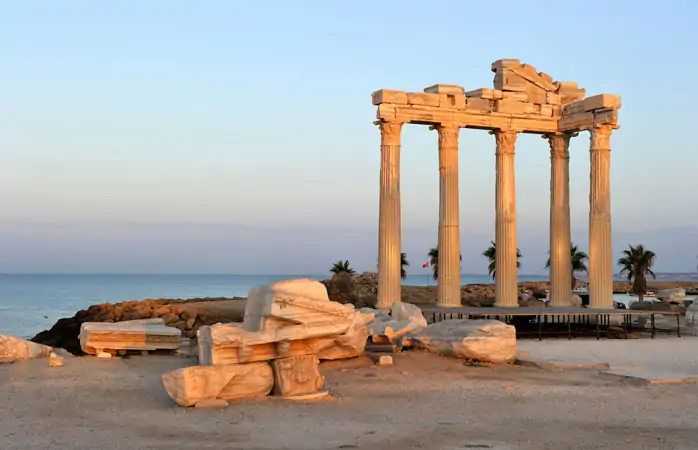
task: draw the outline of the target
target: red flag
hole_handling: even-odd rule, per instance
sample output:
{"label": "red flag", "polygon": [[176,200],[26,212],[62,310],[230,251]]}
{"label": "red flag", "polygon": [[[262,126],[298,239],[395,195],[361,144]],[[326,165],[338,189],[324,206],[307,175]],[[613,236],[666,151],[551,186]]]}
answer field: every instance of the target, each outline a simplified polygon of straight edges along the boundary
{"label": "red flag", "polygon": [[424,263],[422,267],[425,268],[427,268],[429,265],[428,261],[427,263]]}

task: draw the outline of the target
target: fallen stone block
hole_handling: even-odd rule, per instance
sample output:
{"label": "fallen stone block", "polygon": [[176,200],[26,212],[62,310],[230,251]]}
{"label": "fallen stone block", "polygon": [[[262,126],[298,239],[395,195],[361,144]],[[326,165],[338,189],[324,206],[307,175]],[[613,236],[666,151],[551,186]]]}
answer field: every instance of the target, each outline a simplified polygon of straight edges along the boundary
{"label": "fallen stone block", "polygon": [[393,364],[393,360],[392,356],[388,355],[380,355],[377,362],[377,365],[384,366],[392,366]]}
{"label": "fallen stone block", "polygon": [[422,324],[416,323],[410,320],[399,321],[393,320],[376,322],[368,326],[368,333],[372,343],[377,344],[389,344],[401,346],[401,340],[423,330]]}
{"label": "fallen stone block", "polygon": [[241,324],[231,323],[200,327],[197,333],[199,364],[204,365],[218,365],[246,363],[271,360],[278,358],[317,354],[320,349],[320,345],[325,338],[314,338],[277,341],[272,333],[264,331],[258,332],[249,332],[244,330]]}
{"label": "fallen stone block", "polygon": [[17,361],[25,360],[44,357],[49,357],[52,351],[52,347],[47,346],[22,339],[6,335],[0,335],[0,363],[11,363]]}
{"label": "fallen stone block", "polygon": [[242,329],[246,331],[270,333],[271,341],[294,340],[339,335],[347,331],[353,319],[354,307],[350,304],[342,304],[330,301],[325,286],[314,279],[298,279],[273,283],[267,286],[254,288],[249,292]]}
{"label": "fallen stone block", "polygon": [[399,301],[392,304],[390,316],[391,316],[393,320],[400,321],[408,320],[413,322],[417,325],[421,325],[423,327],[427,327],[427,322],[421,310],[418,306],[409,303],[399,302]]}
{"label": "fallen stone block", "polygon": [[445,320],[428,326],[419,333],[415,334],[412,339],[416,347],[444,355],[466,359],[497,364],[508,363],[514,361],[516,357],[516,332],[514,327],[495,320]]}
{"label": "fallen stone block", "polygon": [[86,322],[81,325],[79,340],[82,350],[89,354],[97,354],[107,350],[113,351],[124,350],[153,350],[162,349],[177,350],[180,345],[182,331],[176,328],[165,326],[163,319],[147,319],[112,323],[94,322]]}
{"label": "fallen stone block", "polygon": [[195,366],[187,367],[163,374],[162,379],[164,387],[171,398],[180,406],[192,406],[204,400],[217,399],[228,401],[266,396],[270,393],[274,385],[274,376],[271,366],[265,362],[258,363],[212,366]]}
{"label": "fallen stone block", "polygon": [[284,397],[304,396],[318,392],[324,385],[324,378],[319,371],[319,361],[317,357],[313,355],[296,357],[277,359],[272,362],[274,377],[274,384],[273,391],[274,395]]}
{"label": "fallen stone block", "polygon": [[375,321],[368,325],[368,333],[372,344],[383,345],[389,344],[395,349],[403,346],[403,341],[415,333],[421,331],[427,326],[427,322],[420,309],[416,306],[408,303],[398,302],[394,302],[391,311],[390,315],[384,314],[377,316]]}
{"label": "fallen stone block", "polygon": [[333,338],[321,338],[318,343],[317,348],[318,348],[317,355],[320,360],[330,360],[343,359],[357,357],[363,354],[365,349],[368,337],[368,331],[366,322],[366,318],[361,312],[355,312],[353,321],[348,330],[344,333]]}

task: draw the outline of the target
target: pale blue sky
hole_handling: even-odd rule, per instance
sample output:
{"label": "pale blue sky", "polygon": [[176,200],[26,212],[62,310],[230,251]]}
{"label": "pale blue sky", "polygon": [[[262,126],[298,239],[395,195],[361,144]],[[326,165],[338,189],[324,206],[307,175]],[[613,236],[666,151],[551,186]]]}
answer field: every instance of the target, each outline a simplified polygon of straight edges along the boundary
{"label": "pale blue sky", "polygon": [[[612,175],[615,255],[628,244],[643,243],[658,252],[658,271],[690,271],[698,261],[698,211],[694,197],[698,156],[695,136],[698,3],[690,1],[639,2],[621,1],[432,2],[402,1],[308,1],[282,2],[192,1],[48,2],[27,0],[0,5],[1,74],[3,93],[0,102],[0,228],[0,272],[177,272],[294,273],[325,271],[334,259],[349,258],[358,269],[373,269],[376,260],[379,141],[369,94],[380,87],[416,91],[435,83],[454,83],[469,89],[492,86],[491,61],[517,57],[560,80],[577,81],[589,94],[612,93],[622,95],[621,128],[612,137]],[[417,274],[429,247],[436,244],[438,185],[436,133],[415,125],[403,131],[402,181],[404,247]],[[460,142],[461,227],[465,273],[483,273],[487,268],[480,254],[494,234],[494,138],[481,130],[462,130]],[[548,233],[549,150],[541,137],[528,135],[518,139],[516,163],[520,247],[524,255],[522,273],[540,273],[546,257]],[[589,167],[588,134],[580,134],[571,145],[571,188],[573,239],[585,246],[587,238]]]}

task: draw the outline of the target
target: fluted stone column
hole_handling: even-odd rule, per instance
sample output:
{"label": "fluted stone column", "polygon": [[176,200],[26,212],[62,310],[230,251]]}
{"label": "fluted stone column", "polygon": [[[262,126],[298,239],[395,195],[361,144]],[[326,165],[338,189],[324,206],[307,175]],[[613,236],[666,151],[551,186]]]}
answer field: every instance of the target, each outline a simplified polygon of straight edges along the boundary
{"label": "fluted stone column", "polygon": [[590,308],[613,308],[613,264],[611,226],[610,171],[610,139],[612,127],[608,125],[601,125],[590,130],[590,156],[591,160],[590,187],[589,245],[589,280]]}
{"label": "fluted stone column", "polygon": [[400,139],[402,123],[396,122],[380,122],[381,138],[380,198],[379,203],[379,236],[377,309],[389,309],[392,303],[401,299],[401,215],[400,192]]}
{"label": "fluted stone column", "polygon": [[550,214],[550,306],[571,306],[572,287],[571,254],[570,210],[569,191],[569,144],[572,133],[557,133],[544,136],[549,142],[551,154]]}
{"label": "fluted stone column", "polygon": [[495,306],[504,307],[518,307],[517,247],[516,236],[516,206],[514,156],[515,152],[515,144],[517,133],[513,131],[494,131],[497,143],[496,158],[496,256],[495,291],[496,299]]}
{"label": "fluted stone column", "polygon": [[443,124],[435,127],[439,135],[439,165],[440,187],[438,248],[438,290],[437,307],[460,307],[460,242],[459,217],[458,144],[460,128],[454,125],[447,125]]}

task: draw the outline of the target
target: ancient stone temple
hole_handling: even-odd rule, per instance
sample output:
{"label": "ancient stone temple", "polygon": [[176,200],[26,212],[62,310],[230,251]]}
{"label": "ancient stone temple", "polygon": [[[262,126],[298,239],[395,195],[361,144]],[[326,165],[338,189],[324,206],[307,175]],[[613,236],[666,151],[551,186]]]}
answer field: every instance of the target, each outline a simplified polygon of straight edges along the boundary
{"label": "ancient stone temple", "polygon": [[554,81],[551,76],[515,59],[504,59],[493,62],[491,68],[495,75],[493,89],[485,88],[467,91],[462,86],[439,84],[425,88],[423,93],[383,89],[373,93],[372,100],[377,107],[377,120],[381,134],[378,289],[378,307],[385,309],[401,298],[401,276],[400,135],[404,124],[426,125],[438,132],[440,186],[438,244],[439,257],[438,307],[460,307],[460,248],[458,170],[458,140],[461,127],[488,130],[496,140],[496,307],[518,307],[517,277],[516,204],[514,163],[516,138],[519,133],[539,134],[549,142],[551,158],[550,210],[551,306],[570,306],[572,293],[571,278],[569,180],[569,142],[581,131],[590,131],[590,156],[589,277],[590,307],[612,308],[612,270],[610,179],[610,138],[612,130],[618,129],[618,111],[621,106],[620,96],[604,94],[587,97],[585,89],[580,89],[576,82]]}

